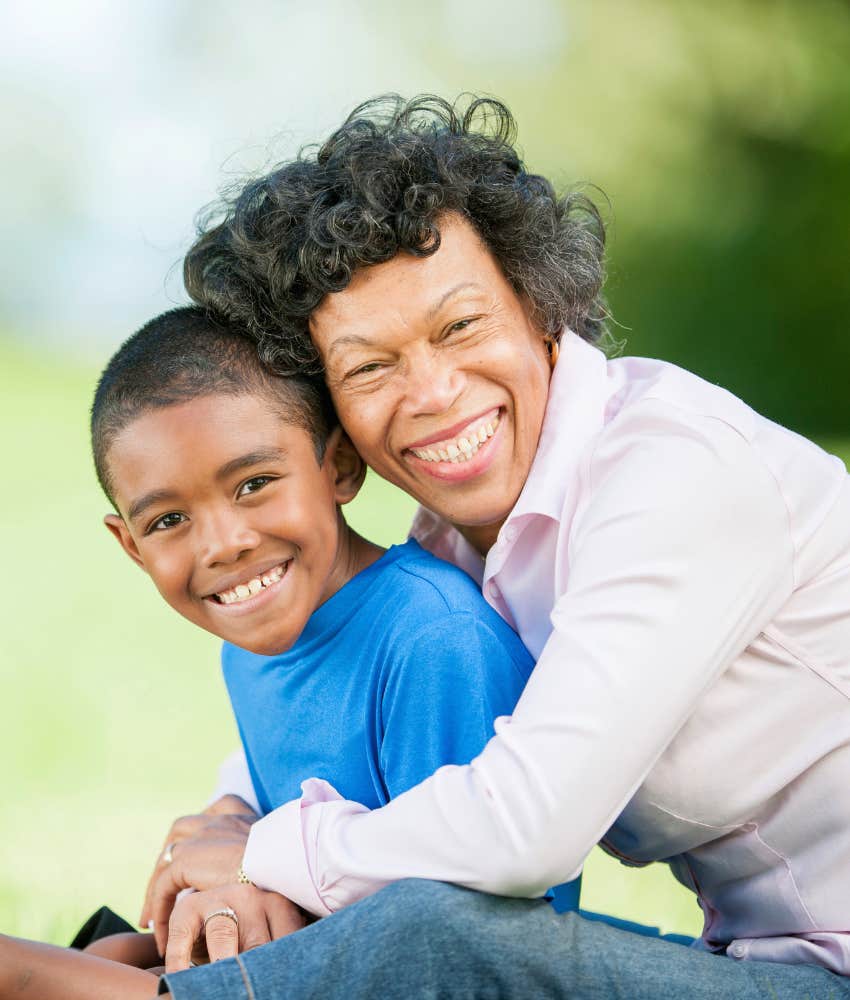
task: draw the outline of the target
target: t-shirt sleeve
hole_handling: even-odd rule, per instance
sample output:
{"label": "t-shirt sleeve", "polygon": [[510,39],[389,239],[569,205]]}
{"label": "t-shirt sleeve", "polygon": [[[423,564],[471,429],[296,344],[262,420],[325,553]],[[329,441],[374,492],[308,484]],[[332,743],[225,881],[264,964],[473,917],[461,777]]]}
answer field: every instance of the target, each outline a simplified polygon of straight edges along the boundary
{"label": "t-shirt sleeve", "polygon": [[494,731],[494,719],[511,713],[533,668],[532,659],[514,636],[502,635],[484,617],[468,611],[444,612],[420,628],[407,642],[395,644],[397,651],[390,666],[380,706],[382,727],[379,761],[387,792],[391,799],[428,777],[445,764],[467,764],[481,752]]}

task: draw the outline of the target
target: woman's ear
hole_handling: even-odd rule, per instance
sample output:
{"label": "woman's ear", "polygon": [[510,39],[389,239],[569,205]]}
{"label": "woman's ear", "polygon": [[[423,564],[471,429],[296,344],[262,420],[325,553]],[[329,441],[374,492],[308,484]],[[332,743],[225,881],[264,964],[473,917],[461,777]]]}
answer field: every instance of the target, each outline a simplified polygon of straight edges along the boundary
{"label": "woman's ear", "polygon": [[116,539],[125,553],[141,568],[147,571],[137,546],[124,521],[119,515],[109,514],[104,517],[104,523],[109,531]]}
{"label": "woman's ear", "polygon": [[332,461],[334,471],[335,499],[338,506],[348,503],[356,497],[365,479],[367,468],[365,463],[347,435],[341,427],[337,427],[328,439],[326,460]]}

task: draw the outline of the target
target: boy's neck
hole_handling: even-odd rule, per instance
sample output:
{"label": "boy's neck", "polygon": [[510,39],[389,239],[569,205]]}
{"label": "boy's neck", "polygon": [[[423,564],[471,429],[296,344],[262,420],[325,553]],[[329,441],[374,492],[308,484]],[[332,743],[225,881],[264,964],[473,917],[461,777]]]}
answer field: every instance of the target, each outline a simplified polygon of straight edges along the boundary
{"label": "boy's neck", "polygon": [[338,580],[340,589],[354,577],[374,563],[385,553],[386,549],[362,537],[343,520],[340,533],[339,564]]}

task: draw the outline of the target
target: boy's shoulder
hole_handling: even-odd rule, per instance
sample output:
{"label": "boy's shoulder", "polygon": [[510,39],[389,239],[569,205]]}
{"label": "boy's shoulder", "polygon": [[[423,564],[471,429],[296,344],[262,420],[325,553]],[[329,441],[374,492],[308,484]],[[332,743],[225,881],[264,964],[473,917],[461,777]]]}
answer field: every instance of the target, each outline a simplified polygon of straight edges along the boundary
{"label": "boy's shoulder", "polygon": [[483,597],[476,583],[464,571],[426,551],[412,538],[402,545],[394,546],[387,554],[393,557],[384,568],[384,582],[396,589],[400,604],[413,604],[424,601],[427,606],[436,605],[445,613],[481,612],[487,617],[496,614]]}
{"label": "boy's shoulder", "polygon": [[415,648],[421,651],[433,645],[441,646],[448,656],[463,649],[471,663],[476,649],[484,656],[497,647],[506,658],[514,660],[525,673],[531,666],[530,656],[516,633],[485,600],[476,582],[464,571],[424,550],[416,540],[411,540],[390,550],[393,559],[386,564],[384,579],[392,596],[392,614],[385,633],[388,641],[398,650]]}
{"label": "boy's shoulder", "polygon": [[383,593],[391,596],[391,613],[385,616],[381,631],[380,649],[376,651],[385,679],[402,676],[420,683],[425,675],[429,684],[439,686],[448,683],[468,692],[477,686],[498,683],[520,683],[520,689],[509,688],[514,701],[534,666],[531,656],[514,630],[485,600],[472,577],[456,566],[432,555],[412,539],[390,550],[382,574],[386,589]]}

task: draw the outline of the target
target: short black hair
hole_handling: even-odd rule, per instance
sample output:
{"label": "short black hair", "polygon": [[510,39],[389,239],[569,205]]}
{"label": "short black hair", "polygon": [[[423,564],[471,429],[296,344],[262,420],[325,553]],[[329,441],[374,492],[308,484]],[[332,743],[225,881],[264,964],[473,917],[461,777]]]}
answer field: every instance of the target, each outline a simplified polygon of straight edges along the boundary
{"label": "short black hair", "polygon": [[117,434],[144,413],[210,395],[262,394],[279,411],[282,418],[310,433],[319,462],[323,457],[328,437],[338,422],[326,387],[320,378],[302,375],[280,376],[264,367],[258,355],[255,342],[236,325],[199,307],[182,307],[165,312],[142,327],[117,350],[99,378],[91,411],[91,442],[97,477],[108,499],[114,504],[113,489],[107,457]]}
{"label": "short black hair", "polygon": [[359,269],[386,262],[402,251],[423,258],[440,246],[440,218],[455,212],[471,223],[517,293],[528,303],[531,317],[542,334],[558,338],[566,325],[587,340],[613,347],[606,329],[607,312],[603,297],[605,227],[593,201],[577,189],[558,194],[549,180],[527,170],[516,148],[516,125],[508,108],[496,99],[463,96],[453,103],[427,94],[408,101],[390,94],[361,104],[321,146],[305,148],[295,159],[250,182],[209,209],[199,221],[199,236],[184,261],[184,280],[191,299],[234,318],[258,341],[261,357],[278,371],[321,371],[321,362],[309,335],[309,318],[327,294],[344,290]]}

